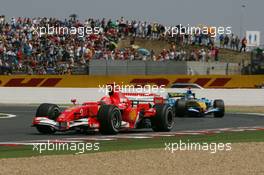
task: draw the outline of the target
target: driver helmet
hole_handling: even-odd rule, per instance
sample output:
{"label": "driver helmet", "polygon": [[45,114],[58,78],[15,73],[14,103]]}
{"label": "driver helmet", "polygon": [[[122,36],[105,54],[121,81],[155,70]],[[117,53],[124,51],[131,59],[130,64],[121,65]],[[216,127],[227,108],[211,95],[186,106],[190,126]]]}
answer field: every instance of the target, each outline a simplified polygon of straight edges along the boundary
{"label": "driver helmet", "polygon": [[188,95],[192,95],[193,94],[191,88],[188,88],[187,93]]}

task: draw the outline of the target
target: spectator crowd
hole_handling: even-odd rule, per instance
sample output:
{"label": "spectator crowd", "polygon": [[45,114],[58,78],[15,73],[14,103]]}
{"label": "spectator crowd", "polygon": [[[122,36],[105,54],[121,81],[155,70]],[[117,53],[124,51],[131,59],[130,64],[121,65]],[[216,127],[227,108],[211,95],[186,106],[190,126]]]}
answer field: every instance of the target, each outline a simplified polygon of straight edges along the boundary
{"label": "spectator crowd", "polygon": [[[184,61],[188,60],[193,61],[199,61],[218,60],[219,49],[215,45],[215,40],[209,35],[200,34],[171,36],[166,34],[164,25],[155,22],[151,23],[138,21],[131,21],[125,20],[122,16],[119,20],[94,19],[90,18],[82,22],[73,17],[64,20],[60,20],[55,18],[24,18],[20,17],[7,20],[5,16],[0,16],[0,74],[24,73],[31,74],[71,74],[74,67],[86,68],[90,59],[135,60],[151,60],[158,61],[169,60]],[[143,38],[151,40],[165,40],[174,44],[168,49],[163,49],[161,53],[155,53],[154,49],[147,54],[143,54],[137,51],[137,48],[132,47],[119,49],[117,47],[118,42],[126,37],[137,38]],[[62,32],[51,35],[48,34],[39,36],[35,31],[36,28],[50,26],[73,28],[83,27],[100,28],[100,34],[91,34],[83,36],[67,34]],[[231,36],[225,35],[219,36],[220,44],[220,48],[226,48],[239,50],[241,42],[239,38],[232,34]],[[194,49],[190,51],[184,49],[186,45],[202,45],[201,49]],[[242,39],[242,46],[246,47],[246,41]]]}

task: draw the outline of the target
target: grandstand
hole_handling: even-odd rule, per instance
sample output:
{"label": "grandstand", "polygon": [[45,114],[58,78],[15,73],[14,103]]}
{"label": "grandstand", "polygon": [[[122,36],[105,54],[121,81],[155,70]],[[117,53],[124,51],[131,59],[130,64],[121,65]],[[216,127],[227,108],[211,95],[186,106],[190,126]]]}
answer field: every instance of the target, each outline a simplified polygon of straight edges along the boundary
{"label": "grandstand", "polygon": [[[224,75],[233,74],[241,74],[242,70],[249,64],[250,53],[239,53],[239,41],[235,40],[235,35],[227,36],[223,36],[224,40],[219,46],[215,43],[215,39],[208,34],[180,35],[172,36],[165,33],[163,24],[135,21],[127,21],[122,17],[116,20],[96,19],[89,19],[82,22],[75,18],[71,18],[63,21],[55,18],[12,18],[10,22],[2,15],[0,25],[0,74],[8,75],[11,74],[35,74],[39,75],[52,74],[82,74],[99,75],[132,74],[152,75],[157,74],[220,74]],[[70,28],[74,27],[79,28],[81,27],[94,29],[99,28],[100,32],[95,34],[91,33],[82,35],[79,33],[74,34],[64,33],[60,30],[56,33],[39,35],[36,31],[43,26],[64,27]]]}

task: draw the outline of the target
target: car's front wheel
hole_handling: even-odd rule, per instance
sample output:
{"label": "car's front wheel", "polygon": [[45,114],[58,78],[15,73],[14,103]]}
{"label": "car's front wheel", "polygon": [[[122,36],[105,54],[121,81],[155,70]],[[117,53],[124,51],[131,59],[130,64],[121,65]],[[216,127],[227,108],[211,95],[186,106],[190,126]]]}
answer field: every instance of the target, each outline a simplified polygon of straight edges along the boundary
{"label": "car's front wheel", "polygon": [[217,118],[222,118],[225,114],[225,108],[224,101],[219,99],[218,100],[214,100],[213,107],[218,109],[218,111],[214,112],[214,117]]}
{"label": "car's front wheel", "polygon": [[99,131],[103,134],[116,134],[118,133],[121,126],[122,117],[119,108],[113,105],[102,105],[99,110],[97,116],[100,124]]}
{"label": "car's front wheel", "polygon": [[[56,121],[56,120],[60,114],[60,108],[56,105],[55,104],[43,103],[38,108],[36,112],[36,117],[46,117],[52,120]],[[39,132],[43,134],[52,134],[56,132],[56,130],[52,127],[44,125],[37,125],[36,127]]]}
{"label": "car's front wheel", "polygon": [[36,125],[36,129],[37,129],[39,133],[46,134],[53,134],[57,131],[55,129],[49,126],[42,125],[38,125],[37,127]]}

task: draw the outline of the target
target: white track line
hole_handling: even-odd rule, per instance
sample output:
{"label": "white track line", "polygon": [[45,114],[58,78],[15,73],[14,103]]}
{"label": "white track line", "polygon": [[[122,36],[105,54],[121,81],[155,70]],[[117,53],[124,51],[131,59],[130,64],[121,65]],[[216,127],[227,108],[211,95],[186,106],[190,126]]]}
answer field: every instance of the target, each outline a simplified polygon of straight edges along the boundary
{"label": "white track line", "polygon": [[[47,143],[48,141],[51,143],[55,143],[59,142],[66,143],[77,142],[96,141],[109,141],[128,138],[126,139],[136,139],[151,138],[159,136],[159,137],[163,137],[163,135],[169,136],[188,135],[205,135],[208,130],[204,130],[204,132],[201,132],[201,130],[196,130],[198,131],[179,131],[171,132],[167,134],[163,134],[159,135],[157,133],[144,136],[142,135],[144,134],[124,135],[109,136],[103,137],[102,136],[96,137],[88,137],[72,138],[54,139],[56,140],[50,139],[52,140],[43,139],[45,140],[37,140],[21,141],[1,142],[0,141],[0,146],[3,145],[30,145]],[[260,128],[264,128],[262,127],[255,126],[251,127],[246,127],[226,128],[220,128],[213,130],[209,130],[212,132],[211,133],[215,134],[224,132],[228,131],[229,132],[238,132],[250,130],[257,130]]]}
{"label": "white track line", "polygon": [[264,116],[264,113],[229,113],[227,114],[232,114],[245,115],[251,115]]}
{"label": "white track line", "polygon": [[[16,115],[10,114],[0,113],[0,120],[1,119],[13,118],[17,116]],[[2,116],[1,115],[6,115],[4,117]]]}

